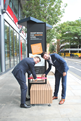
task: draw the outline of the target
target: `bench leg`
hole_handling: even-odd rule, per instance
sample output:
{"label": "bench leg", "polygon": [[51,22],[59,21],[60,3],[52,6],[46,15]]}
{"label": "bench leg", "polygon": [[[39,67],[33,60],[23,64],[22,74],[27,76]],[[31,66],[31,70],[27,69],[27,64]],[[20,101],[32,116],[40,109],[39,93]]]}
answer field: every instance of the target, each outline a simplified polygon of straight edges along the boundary
{"label": "bench leg", "polygon": [[32,104],[32,106],[35,106],[35,104]]}
{"label": "bench leg", "polygon": [[51,104],[48,104],[48,106],[51,106]]}

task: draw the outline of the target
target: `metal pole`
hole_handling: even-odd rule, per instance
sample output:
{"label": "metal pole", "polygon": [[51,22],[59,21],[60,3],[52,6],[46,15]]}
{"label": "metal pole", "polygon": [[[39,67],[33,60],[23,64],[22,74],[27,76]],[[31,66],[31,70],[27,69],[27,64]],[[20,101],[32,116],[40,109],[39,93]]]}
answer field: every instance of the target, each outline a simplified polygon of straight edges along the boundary
{"label": "metal pole", "polygon": [[[5,48],[4,35],[4,15],[1,11],[0,20],[1,27],[0,25],[1,32],[0,30],[1,34],[1,38],[0,36],[1,42],[1,60],[2,72],[6,71],[5,70]],[[5,1],[1,0],[1,10],[4,9],[4,2]]]}

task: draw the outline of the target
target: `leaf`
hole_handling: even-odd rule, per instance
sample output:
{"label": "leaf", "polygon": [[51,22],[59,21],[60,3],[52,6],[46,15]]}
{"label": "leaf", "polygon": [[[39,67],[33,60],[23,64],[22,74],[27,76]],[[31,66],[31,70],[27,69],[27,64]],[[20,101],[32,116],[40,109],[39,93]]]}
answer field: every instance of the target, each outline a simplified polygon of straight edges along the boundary
{"label": "leaf", "polygon": [[[47,23],[53,26],[54,25],[56,25],[60,20],[64,12],[65,5],[63,8],[61,8],[62,0],[31,0],[31,1],[29,0],[28,1],[27,0],[23,6],[23,17],[27,17],[31,16],[42,21]],[[51,41],[55,38],[55,35],[54,30],[55,32],[54,28],[52,29],[47,31],[47,43]]]}

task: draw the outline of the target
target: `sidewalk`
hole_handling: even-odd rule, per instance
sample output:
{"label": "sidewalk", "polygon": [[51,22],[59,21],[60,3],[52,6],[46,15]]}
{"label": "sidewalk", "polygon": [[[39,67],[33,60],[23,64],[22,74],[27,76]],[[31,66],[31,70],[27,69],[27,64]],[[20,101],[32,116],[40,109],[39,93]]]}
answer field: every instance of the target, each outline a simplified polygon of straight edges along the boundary
{"label": "sidewalk", "polygon": [[[50,107],[46,104],[47,105],[37,105],[33,106],[29,109],[20,108],[19,106],[20,104],[20,90],[19,86],[17,82],[13,76],[11,72],[12,71],[7,72],[7,73],[0,76],[0,121],[81,121],[81,80],[78,79],[72,75],[71,75],[69,71],[68,70],[67,85],[67,94],[65,103],[62,105],[60,105],[58,104],[61,98],[61,88],[59,90],[58,99],[53,101]],[[52,87],[53,91],[54,89],[54,76],[52,75],[48,75],[48,78]],[[61,83],[60,86],[61,87]]]}

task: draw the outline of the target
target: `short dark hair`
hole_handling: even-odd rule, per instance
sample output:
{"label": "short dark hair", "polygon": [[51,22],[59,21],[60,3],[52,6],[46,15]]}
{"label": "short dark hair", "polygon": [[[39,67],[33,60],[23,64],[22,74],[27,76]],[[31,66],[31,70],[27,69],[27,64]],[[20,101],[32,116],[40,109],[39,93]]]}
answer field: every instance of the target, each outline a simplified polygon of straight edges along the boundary
{"label": "short dark hair", "polygon": [[41,60],[39,56],[35,56],[34,58],[38,58],[39,60],[40,62]]}
{"label": "short dark hair", "polygon": [[43,52],[42,54],[41,52],[41,56],[43,59],[44,54],[48,53],[47,52]]}

